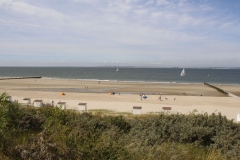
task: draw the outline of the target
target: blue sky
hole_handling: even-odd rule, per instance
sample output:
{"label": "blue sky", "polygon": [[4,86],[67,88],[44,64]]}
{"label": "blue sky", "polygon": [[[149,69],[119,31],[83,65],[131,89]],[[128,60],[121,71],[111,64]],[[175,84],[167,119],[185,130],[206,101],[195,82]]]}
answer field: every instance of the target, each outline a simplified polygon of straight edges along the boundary
{"label": "blue sky", "polygon": [[0,66],[94,66],[103,65],[126,66],[177,67],[240,67],[240,0],[234,0],[142,0],[44,0],[0,0]]}

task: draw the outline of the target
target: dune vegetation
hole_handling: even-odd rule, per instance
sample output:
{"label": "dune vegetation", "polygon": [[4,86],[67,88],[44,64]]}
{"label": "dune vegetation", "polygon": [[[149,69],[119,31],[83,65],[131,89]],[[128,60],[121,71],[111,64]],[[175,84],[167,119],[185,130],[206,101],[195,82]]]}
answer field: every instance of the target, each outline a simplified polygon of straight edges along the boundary
{"label": "dune vegetation", "polygon": [[174,114],[160,113],[156,115],[149,115],[135,116],[128,114],[123,116],[115,114],[111,115],[98,112],[83,113],[47,106],[37,109],[30,106],[26,107],[19,104],[8,101],[8,95],[4,92],[0,97],[0,159],[75,159],[135,159],[171,159],[184,160],[188,159],[211,160],[231,159],[236,160],[240,158],[240,124],[234,122],[219,113],[207,114],[197,114],[195,111],[187,115],[181,114]]}

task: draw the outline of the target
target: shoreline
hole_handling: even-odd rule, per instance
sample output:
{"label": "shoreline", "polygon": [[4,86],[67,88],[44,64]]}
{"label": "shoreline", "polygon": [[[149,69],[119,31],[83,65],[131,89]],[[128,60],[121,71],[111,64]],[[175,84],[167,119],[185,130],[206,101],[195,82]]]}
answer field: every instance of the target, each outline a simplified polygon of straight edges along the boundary
{"label": "shoreline", "polygon": [[[165,84],[198,84],[204,84],[205,81],[201,82],[184,82],[166,81],[143,81],[123,80],[119,80],[101,79],[85,79],[67,78],[51,77],[33,76],[28,76],[24,77],[19,76],[15,77],[0,77],[0,80],[4,80],[19,79],[41,79],[52,80],[67,80],[74,81],[72,80],[81,81],[99,82],[115,82],[132,83],[148,83]],[[225,85],[236,86],[240,86],[240,84],[234,83],[225,83],[211,82],[207,82],[206,80],[206,83],[209,83],[215,85]]]}

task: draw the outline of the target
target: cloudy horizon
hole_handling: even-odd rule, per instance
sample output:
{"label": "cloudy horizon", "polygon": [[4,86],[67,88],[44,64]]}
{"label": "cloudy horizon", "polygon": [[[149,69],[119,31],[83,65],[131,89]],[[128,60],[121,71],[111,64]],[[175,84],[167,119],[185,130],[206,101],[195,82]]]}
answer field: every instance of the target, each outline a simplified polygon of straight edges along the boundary
{"label": "cloudy horizon", "polygon": [[63,0],[59,1],[55,0],[0,0],[0,66],[93,66],[106,65],[129,66],[175,67],[240,67],[240,2],[236,0],[229,1],[223,0],[214,1],[206,0],[146,0],[114,0],[116,1],[106,0],[99,1],[93,0]]}

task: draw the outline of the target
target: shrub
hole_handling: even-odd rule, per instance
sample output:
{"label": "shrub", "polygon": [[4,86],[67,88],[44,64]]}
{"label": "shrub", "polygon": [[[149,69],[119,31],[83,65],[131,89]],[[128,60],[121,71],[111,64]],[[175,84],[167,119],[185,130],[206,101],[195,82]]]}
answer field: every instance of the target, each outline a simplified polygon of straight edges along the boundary
{"label": "shrub", "polygon": [[180,114],[169,114],[161,113],[158,115],[151,115],[126,118],[122,116],[108,116],[100,114],[93,115],[88,113],[80,113],[62,110],[58,108],[46,107],[35,109],[19,107],[19,105],[7,102],[7,94],[3,94],[0,99],[0,119],[2,123],[0,123],[0,147],[1,151],[0,158],[8,157],[12,159],[179,159],[239,159],[240,155],[240,124],[235,123],[219,113],[207,114],[198,114],[194,112],[188,115]]}

